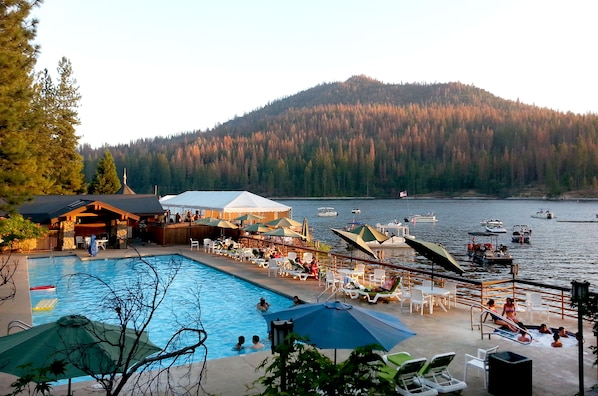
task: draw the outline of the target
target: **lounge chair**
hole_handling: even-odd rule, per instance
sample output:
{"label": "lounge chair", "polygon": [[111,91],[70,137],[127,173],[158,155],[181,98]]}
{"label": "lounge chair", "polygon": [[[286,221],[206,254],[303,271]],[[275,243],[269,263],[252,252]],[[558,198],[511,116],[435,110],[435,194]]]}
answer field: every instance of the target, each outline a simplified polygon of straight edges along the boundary
{"label": "lounge chair", "polygon": [[[387,362],[386,368],[381,371],[379,375],[390,380],[390,375],[395,383],[395,389],[399,394],[407,396],[415,395],[420,396],[434,396],[438,395],[438,391],[423,382],[420,377],[419,373],[427,362],[427,358],[422,358],[403,360],[410,358],[409,354],[405,352],[397,354],[383,356],[384,361]],[[394,369],[394,365],[404,360],[398,368]]]}
{"label": "lounge chair", "polygon": [[424,384],[437,390],[438,393],[447,393],[458,392],[468,387],[467,384],[451,375],[448,369],[449,364],[453,361],[455,354],[454,352],[445,353],[436,355],[419,371],[420,376],[419,380]]}
{"label": "lounge chair", "polygon": [[399,277],[397,277],[394,282],[390,290],[386,291],[370,291],[366,289],[364,290],[358,290],[359,295],[366,298],[371,305],[377,303],[378,299],[390,299],[394,298],[400,301],[401,294],[400,290],[401,289],[397,290],[399,286],[401,281]]}

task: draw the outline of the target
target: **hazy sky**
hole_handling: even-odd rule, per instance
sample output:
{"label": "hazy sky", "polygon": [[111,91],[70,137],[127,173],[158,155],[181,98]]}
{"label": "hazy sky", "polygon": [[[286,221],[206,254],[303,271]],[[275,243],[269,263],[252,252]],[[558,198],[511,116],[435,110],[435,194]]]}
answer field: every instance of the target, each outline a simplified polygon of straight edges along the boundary
{"label": "hazy sky", "polygon": [[47,0],[32,13],[39,19],[37,42],[42,47],[36,70],[48,69],[55,79],[59,59],[64,56],[70,60],[82,95],[78,132],[82,142],[98,147],[104,144],[126,143],[144,137],[167,136],[195,130],[204,130],[321,83],[344,81],[353,76],[362,74],[386,83],[439,82],[460,82],[474,85],[500,97],[563,111],[598,113],[598,67],[596,58],[598,1],[506,0],[497,1],[421,0],[299,0],[172,0],[168,2],[149,0]]}

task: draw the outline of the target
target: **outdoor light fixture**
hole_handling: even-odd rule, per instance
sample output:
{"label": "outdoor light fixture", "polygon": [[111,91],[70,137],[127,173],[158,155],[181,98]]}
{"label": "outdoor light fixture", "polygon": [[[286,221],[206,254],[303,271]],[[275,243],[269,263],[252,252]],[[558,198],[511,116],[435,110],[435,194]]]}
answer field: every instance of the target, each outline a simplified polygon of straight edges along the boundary
{"label": "outdoor light fixture", "polygon": [[[274,354],[278,346],[288,341],[286,339],[289,334],[293,332],[293,323],[291,319],[290,321],[284,320],[270,321],[271,337],[271,343],[272,353]],[[289,350],[284,348],[280,351],[282,363],[281,376],[280,385],[281,391],[286,391],[286,363],[287,357]]]}
{"label": "outdoor light fixture", "polygon": [[284,343],[286,338],[293,330],[293,322],[284,320],[278,320],[274,321],[271,321],[271,343],[272,353],[275,353],[276,348],[280,345]]}
{"label": "outdoor light fixture", "polygon": [[583,315],[584,305],[587,301],[589,293],[589,282],[587,281],[580,282],[576,281],[572,281],[572,288],[571,290],[572,302],[576,303],[578,308],[578,331],[577,335],[578,341],[578,355],[579,377],[579,396],[584,396],[584,380],[583,357]]}

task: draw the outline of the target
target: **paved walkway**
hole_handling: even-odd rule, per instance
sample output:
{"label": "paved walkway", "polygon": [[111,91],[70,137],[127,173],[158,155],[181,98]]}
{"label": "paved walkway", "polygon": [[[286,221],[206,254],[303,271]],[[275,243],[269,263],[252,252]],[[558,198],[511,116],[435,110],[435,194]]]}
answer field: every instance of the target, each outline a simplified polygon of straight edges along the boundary
{"label": "paved walkway", "polygon": [[[475,354],[477,349],[499,345],[499,351],[510,351],[533,359],[533,395],[574,396],[578,390],[578,357],[577,348],[556,349],[522,345],[499,337],[481,339],[479,331],[470,329],[470,307],[460,305],[446,312],[435,310],[433,315],[410,314],[407,304],[402,310],[399,302],[371,305],[355,300],[346,300],[351,303],[396,315],[417,334],[396,346],[391,352],[408,351],[412,356],[431,358],[434,354],[451,351],[457,352],[451,367],[452,374],[463,379],[464,353]],[[138,246],[139,254],[152,255],[178,253],[260,285],[289,296],[297,295],[306,302],[314,302],[323,289],[314,279],[303,281],[277,277],[268,277],[267,271],[251,264],[244,263],[194,250],[190,251],[189,247],[174,247]],[[254,394],[260,389],[246,390],[262,374],[255,369],[264,359],[272,356],[268,350],[235,357],[207,361],[207,371],[201,384],[208,395],[237,395]],[[17,295],[15,299],[0,306],[0,335],[6,334],[7,323],[15,318],[31,324],[31,307],[25,256],[14,256],[20,260],[19,269],[15,278],[17,283]],[[482,377],[472,370],[467,379],[468,387],[461,395],[490,395],[484,388]],[[597,383],[596,367],[592,367],[593,356],[587,347],[584,354],[585,389]],[[125,250],[110,249],[100,252],[97,258],[135,256],[137,252],[132,248]],[[76,396],[102,394],[91,389],[92,383],[83,382],[72,384]],[[16,377],[0,373],[0,395],[10,392],[9,385]],[[551,317],[550,326],[555,327],[562,325],[571,330],[577,329],[577,322]],[[592,330],[588,327],[583,330],[589,345],[595,345],[596,340],[591,336]],[[54,394],[66,394],[66,386],[58,386]],[[339,351],[338,360],[346,358],[350,351]],[[513,395],[519,395],[517,384],[513,383]],[[84,251],[78,250],[78,254],[88,259]],[[332,351],[322,351],[331,356]],[[510,377],[503,381],[513,381]],[[338,298],[342,300],[343,296],[339,294]]]}

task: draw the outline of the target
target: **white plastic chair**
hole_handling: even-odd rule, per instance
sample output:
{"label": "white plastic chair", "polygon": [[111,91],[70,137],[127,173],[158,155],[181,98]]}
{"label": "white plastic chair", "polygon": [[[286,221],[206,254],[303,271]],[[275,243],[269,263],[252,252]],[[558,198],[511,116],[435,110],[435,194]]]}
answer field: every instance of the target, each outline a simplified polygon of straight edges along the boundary
{"label": "white plastic chair", "polygon": [[422,283],[422,287],[427,288],[432,288],[432,281],[430,280],[423,280]]}
{"label": "white plastic chair", "polygon": [[431,308],[432,302],[432,295],[424,295],[422,291],[415,288],[411,290],[410,305],[410,313],[413,313],[413,307],[416,306],[416,311],[420,309],[420,313],[422,316],[426,304]]}
{"label": "white plastic chair", "polygon": [[325,283],[325,287],[327,290],[330,286],[332,290],[336,290],[340,285],[340,280],[332,270],[327,270],[326,272]]}
{"label": "white plastic chair", "polygon": [[81,236],[76,236],[75,239],[76,244],[76,248],[85,248],[86,246],[84,238]]}
{"label": "white plastic chair", "polygon": [[533,324],[533,318],[534,312],[540,312],[546,314],[546,323],[550,322],[549,321],[549,312],[548,308],[544,306],[542,297],[541,293],[533,292],[528,295],[527,304],[527,308],[529,312],[530,323],[531,321]]}
{"label": "white plastic chair", "polygon": [[444,285],[445,289],[449,290],[449,294],[447,297],[447,306],[450,310],[451,302],[451,298],[453,301],[453,306],[456,307],[457,286],[457,283],[455,282],[450,281],[446,281]]}
{"label": "white plastic chair", "polygon": [[353,275],[356,279],[357,278],[361,277],[363,282],[365,279],[365,264],[356,264]]}
{"label": "white plastic chair", "polygon": [[499,346],[498,345],[488,349],[483,349],[479,348],[477,351],[477,355],[475,356],[469,354],[465,354],[464,379],[464,381],[467,381],[467,373],[468,367],[473,367],[477,369],[479,374],[480,370],[484,372],[484,388],[487,388],[487,380],[489,367],[488,362],[489,355],[498,351]]}
{"label": "white plastic chair", "polygon": [[297,256],[297,253],[295,252],[288,252],[287,256],[287,260],[288,259],[296,260]]}
{"label": "white plastic chair", "polygon": [[213,245],[213,243],[211,239],[209,238],[204,238],[203,243],[204,248],[204,252],[209,253],[207,252],[211,252]]}
{"label": "white plastic chair", "polygon": [[192,251],[194,247],[199,251],[199,240],[195,240],[192,238],[190,238],[190,247]]}
{"label": "white plastic chair", "polygon": [[409,299],[410,301],[411,297],[411,293],[409,288],[405,287],[401,279],[401,282],[399,286],[400,287],[401,297],[401,309],[403,308],[403,304],[405,300]]}
{"label": "white plastic chair", "polygon": [[386,279],[386,274],[385,269],[381,268],[375,268],[372,275],[371,273],[369,276],[369,280],[371,284],[375,284],[381,286],[382,286]]}

